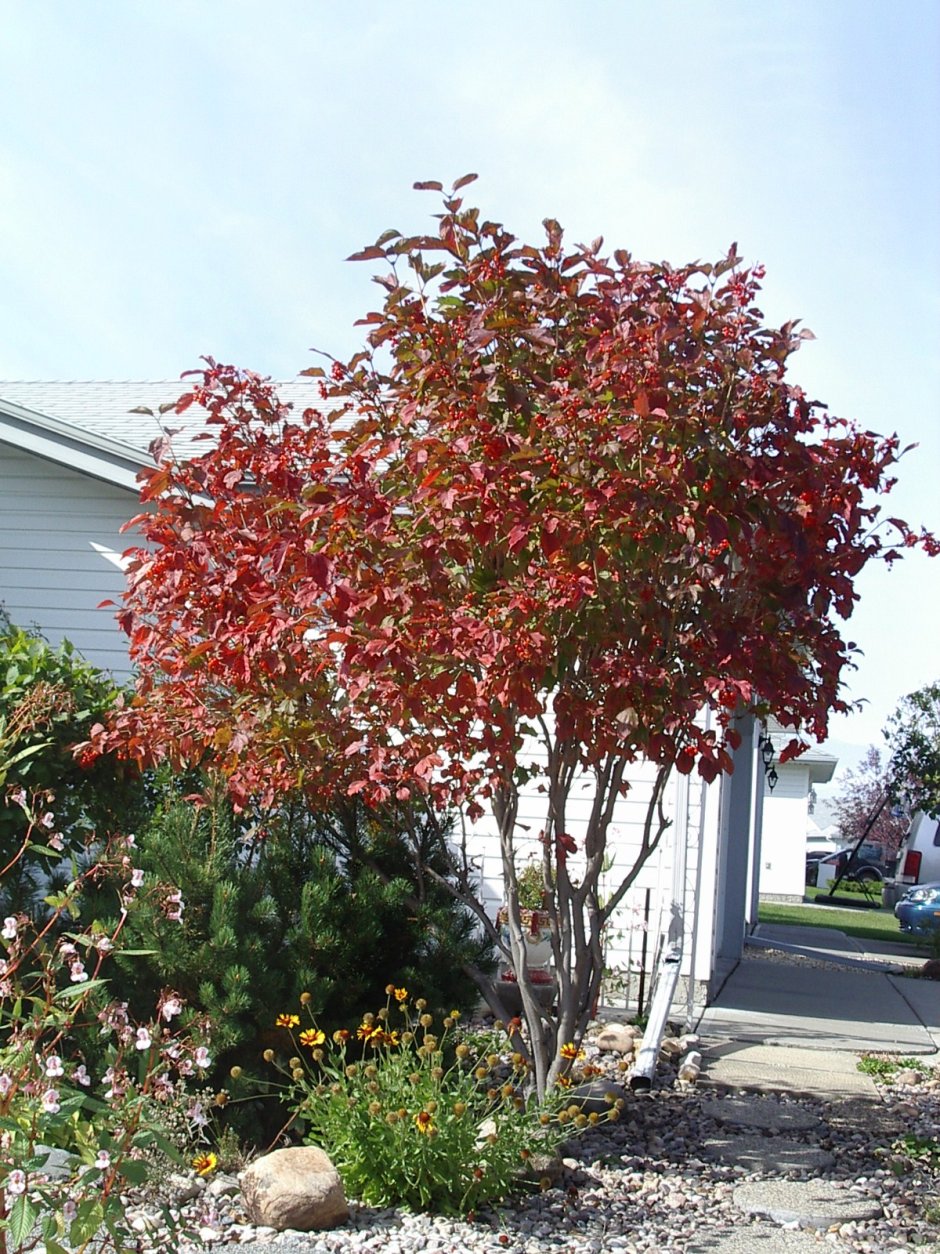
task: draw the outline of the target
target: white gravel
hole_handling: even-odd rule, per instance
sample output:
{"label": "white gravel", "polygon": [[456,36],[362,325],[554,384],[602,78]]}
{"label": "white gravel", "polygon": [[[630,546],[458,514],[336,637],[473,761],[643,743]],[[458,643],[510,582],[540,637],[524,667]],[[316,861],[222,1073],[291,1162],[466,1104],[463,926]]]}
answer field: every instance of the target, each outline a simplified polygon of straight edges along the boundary
{"label": "white gravel", "polygon": [[[350,1222],[331,1232],[305,1233],[253,1229],[245,1220],[234,1179],[218,1178],[183,1208],[185,1218],[207,1243],[230,1254],[236,1243],[245,1254],[419,1254],[476,1254],[506,1250],[519,1254],[591,1254],[683,1251],[707,1238],[767,1226],[742,1214],[732,1202],[735,1186],[777,1177],[703,1158],[704,1142],[723,1130],[704,1110],[714,1094],[669,1083],[672,1073],[664,1067],[652,1094],[632,1096],[622,1123],[590,1133],[565,1147],[565,1171],[554,1188],[522,1195],[496,1208],[481,1210],[473,1223],[352,1204]],[[875,1254],[918,1248],[940,1236],[940,1220],[930,1213],[937,1202],[937,1177],[928,1169],[905,1170],[890,1157],[890,1144],[904,1133],[932,1137],[940,1133],[940,1081],[931,1075],[913,1084],[884,1084],[881,1104],[814,1101],[801,1096],[798,1106],[817,1110],[824,1127],[794,1135],[833,1151],[835,1165],[822,1176],[854,1196],[878,1202],[879,1218],[843,1224],[820,1237],[828,1250]],[[760,1100],[786,1107],[793,1099],[773,1094]]]}

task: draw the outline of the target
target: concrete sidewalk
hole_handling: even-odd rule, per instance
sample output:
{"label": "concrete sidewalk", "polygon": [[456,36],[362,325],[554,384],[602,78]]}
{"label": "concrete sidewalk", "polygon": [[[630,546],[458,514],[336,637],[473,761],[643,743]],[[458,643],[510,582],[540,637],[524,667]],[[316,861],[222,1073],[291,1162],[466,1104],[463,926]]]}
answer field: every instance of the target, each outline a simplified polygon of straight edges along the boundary
{"label": "concrete sidewalk", "polygon": [[856,1069],[859,1053],[880,1052],[929,1057],[940,1048],[940,983],[909,978],[899,972],[922,965],[923,958],[912,957],[909,950],[892,942],[857,941],[834,929],[759,925],[755,935],[758,943],[784,946],[816,960],[845,965],[819,967],[803,962],[771,962],[757,950],[748,951],[696,1025],[702,1041],[703,1079],[713,1084],[760,1091],[799,1092],[877,1098],[871,1079]]}

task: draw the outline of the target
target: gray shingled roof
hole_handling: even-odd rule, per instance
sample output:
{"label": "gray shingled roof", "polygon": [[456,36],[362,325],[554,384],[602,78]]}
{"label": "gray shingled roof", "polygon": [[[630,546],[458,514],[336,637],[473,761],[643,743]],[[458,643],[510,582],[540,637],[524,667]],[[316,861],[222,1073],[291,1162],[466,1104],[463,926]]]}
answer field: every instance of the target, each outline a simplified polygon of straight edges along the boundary
{"label": "gray shingled roof", "polygon": [[[160,424],[156,418],[129,412],[141,406],[149,408],[157,414],[161,404],[174,401],[187,390],[187,380],[146,381],[0,381],[0,409],[5,400],[38,414],[67,423],[78,431],[100,436],[139,451],[147,458],[150,442],[160,434]],[[169,413],[163,420],[165,425],[182,431],[173,441],[177,457],[202,451],[202,442],[193,442],[192,436],[203,427],[199,409],[192,408],[181,417]],[[300,378],[276,383],[279,396],[299,409],[312,405],[323,409],[315,379]]]}

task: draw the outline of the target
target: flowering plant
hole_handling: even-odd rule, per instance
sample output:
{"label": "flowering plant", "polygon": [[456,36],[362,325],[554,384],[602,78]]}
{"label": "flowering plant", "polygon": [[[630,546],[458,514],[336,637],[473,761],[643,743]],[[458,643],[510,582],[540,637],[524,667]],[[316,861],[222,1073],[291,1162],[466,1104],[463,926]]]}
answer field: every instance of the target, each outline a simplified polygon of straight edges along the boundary
{"label": "flowering plant", "polygon": [[[163,1132],[162,1112],[189,1100],[195,1112],[199,1102],[187,1094],[187,1085],[211,1064],[207,1048],[193,1033],[205,1028],[195,1023],[185,1032],[174,1026],[183,1009],[181,998],[169,987],[161,995],[152,1022],[134,1023],[125,1004],[110,1000],[103,969],[120,945],[122,930],[145,881],[132,862],[133,836],[108,840],[83,871],[72,861],[73,878],[62,892],[46,897],[47,911],[37,920],[24,913],[5,916],[0,933],[0,1254],[26,1251],[44,1241],[47,1254],[65,1254],[66,1244],[83,1251],[94,1237],[123,1248],[137,1240],[127,1225],[120,1191],[146,1181],[145,1151],[152,1146],[178,1162],[179,1150]],[[119,921],[110,929],[94,924],[81,931],[69,930],[87,886],[115,873],[122,882]],[[7,800],[24,811],[27,834],[6,870],[43,839],[49,825],[48,795],[28,797],[23,789],[12,789]],[[81,1043],[93,1032],[99,1043],[100,1074],[92,1075]],[[153,884],[145,889],[165,899],[169,910],[178,912],[182,903],[174,888]],[[176,1227],[169,1215],[168,1233]]]}
{"label": "flowering plant", "polygon": [[[311,1025],[300,1031],[300,1015],[287,1013],[278,1018],[295,1051],[288,1059],[267,1049],[264,1056],[287,1076],[289,1098],[306,1140],[322,1145],[336,1164],[348,1192],[373,1205],[402,1205],[414,1209],[466,1214],[483,1202],[499,1199],[538,1175],[538,1160],[577,1130],[619,1117],[619,1104],[612,1097],[607,1114],[586,1114],[563,1086],[539,1102],[534,1094],[529,1062],[513,1048],[501,1023],[491,1033],[462,1033],[455,1011],[437,1023],[421,998],[413,1001],[407,989],[388,985],[386,1005],[374,1015],[367,1014],[355,1030],[339,1029],[328,1041],[310,1008],[310,999],[301,1002]],[[579,1055],[568,1052],[561,1061],[566,1076]]]}

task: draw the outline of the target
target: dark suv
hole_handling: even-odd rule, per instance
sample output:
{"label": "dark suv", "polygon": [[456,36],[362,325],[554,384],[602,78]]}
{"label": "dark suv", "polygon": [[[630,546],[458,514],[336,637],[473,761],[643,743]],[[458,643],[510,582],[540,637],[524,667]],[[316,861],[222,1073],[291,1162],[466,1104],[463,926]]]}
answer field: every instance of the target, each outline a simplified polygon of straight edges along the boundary
{"label": "dark suv", "polygon": [[[873,883],[882,881],[893,866],[896,855],[888,856],[883,845],[875,842],[863,842],[854,858],[852,847],[823,855],[812,853],[806,856],[806,884],[816,885],[820,879],[833,881],[840,876],[856,881]],[[832,866],[832,875],[825,877],[819,877],[820,865]]]}

